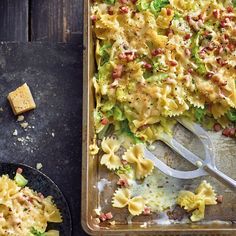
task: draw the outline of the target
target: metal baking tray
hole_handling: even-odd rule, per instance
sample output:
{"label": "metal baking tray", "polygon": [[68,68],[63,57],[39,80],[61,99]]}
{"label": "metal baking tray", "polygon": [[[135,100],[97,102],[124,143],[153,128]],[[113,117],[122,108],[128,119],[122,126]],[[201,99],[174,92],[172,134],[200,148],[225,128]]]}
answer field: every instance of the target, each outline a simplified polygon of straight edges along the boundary
{"label": "metal baking tray", "polygon": [[[212,183],[218,194],[224,195],[224,200],[222,204],[206,207],[205,221],[198,223],[160,224],[157,220],[160,214],[155,214],[151,216],[138,216],[133,218],[131,223],[126,209],[114,209],[111,205],[111,199],[115,189],[115,184],[118,179],[99,164],[99,157],[92,157],[89,153],[89,145],[93,143],[94,134],[93,121],[93,110],[95,105],[94,94],[92,83],[92,78],[96,70],[95,66],[94,47],[92,28],[90,20],[90,1],[84,1],[84,37],[83,86],[83,151],[82,156],[83,160],[82,171],[82,206],[81,213],[82,225],[85,231],[91,235],[170,235],[181,235],[189,233],[201,235],[210,234],[221,235],[225,233],[232,235],[236,235],[236,195],[210,177],[204,178]],[[233,178],[236,179],[236,141],[228,138],[224,138],[220,135],[215,133],[209,133],[215,145],[216,163],[219,168]],[[157,156],[164,156],[164,160],[173,166],[177,166],[183,169],[192,168],[178,156],[162,144],[158,143]],[[176,136],[187,145],[189,149],[194,149],[200,156],[202,153],[202,149],[199,142],[187,132],[178,127],[175,131]],[[96,220],[96,215],[94,210],[100,206],[105,212],[112,211],[116,225],[111,225],[107,223],[98,224]],[[200,182],[199,178],[188,181],[178,180],[182,189],[188,186],[191,190]],[[101,178],[107,178],[110,182],[103,192],[99,191],[97,184]],[[148,225],[144,227],[144,222],[148,222]]]}

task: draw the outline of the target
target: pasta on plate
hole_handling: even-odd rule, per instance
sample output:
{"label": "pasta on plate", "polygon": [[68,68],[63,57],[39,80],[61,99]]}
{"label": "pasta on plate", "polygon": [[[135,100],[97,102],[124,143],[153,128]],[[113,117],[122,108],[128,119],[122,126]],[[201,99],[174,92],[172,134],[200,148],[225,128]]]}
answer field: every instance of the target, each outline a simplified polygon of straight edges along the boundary
{"label": "pasta on plate", "polygon": [[37,235],[45,235],[58,236],[60,232],[51,230],[45,233],[47,226],[47,222],[51,222],[58,223],[62,222],[62,218],[60,213],[58,209],[54,203],[51,196],[43,197],[43,195],[36,192],[27,187],[19,187],[16,181],[10,179],[7,174],[0,177],[0,235],[22,236]]}

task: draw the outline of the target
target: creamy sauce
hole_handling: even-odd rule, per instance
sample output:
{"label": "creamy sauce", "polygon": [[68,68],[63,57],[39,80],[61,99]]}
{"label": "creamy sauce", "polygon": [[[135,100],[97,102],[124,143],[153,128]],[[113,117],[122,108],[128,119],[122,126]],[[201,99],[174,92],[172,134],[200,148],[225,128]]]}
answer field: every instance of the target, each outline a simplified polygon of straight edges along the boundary
{"label": "creamy sauce", "polygon": [[143,196],[143,197],[147,202],[147,206],[151,207],[152,212],[158,212],[163,211],[169,208],[175,204],[178,192],[181,188],[180,184],[178,179],[172,178],[166,176],[156,169],[154,169],[153,173],[149,176],[145,178],[145,180],[141,183],[133,184],[131,187],[131,191],[133,196]]}
{"label": "creamy sauce", "polygon": [[111,184],[111,182],[104,178],[102,178],[99,182],[98,180],[97,187],[97,188],[100,194],[103,190],[104,191],[105,186]]}

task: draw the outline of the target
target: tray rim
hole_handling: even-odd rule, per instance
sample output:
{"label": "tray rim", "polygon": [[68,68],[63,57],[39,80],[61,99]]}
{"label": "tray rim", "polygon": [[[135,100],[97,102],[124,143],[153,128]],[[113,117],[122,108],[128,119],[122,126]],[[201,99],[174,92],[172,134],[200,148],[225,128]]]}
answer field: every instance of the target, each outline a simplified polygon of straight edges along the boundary
{"label": "tray rim", "polygon": [[[88,83],[90,79],[89,74],[90,64],[91,58],[89,58],[90,52],[91,29],[90,10],[90,0],[85,1],[83,3],[83,11],[84,13],[83,18],[84,22],[83,27],[83,118],[82,141],[82,180],[81,203],[81,224],[83,229],[87,234],[92,235],[136,235],[142,234],[143,235],[159,235],[180,236],[184,234],[189,233],[197,235],[212,234],[220,236],[225,233],[232,233],[236,233],[236,224],[229,225],[213,224],[188,224],[170,225],[166,226],[162,225],[155,229],[151,228],[130,228],[131,227],[122,228],[114,227],[113,229],[93,227],[95,226],[89,221],[88,203],[89,195],[88,187],[89,185],[89,170],[88,166],[89,148],[89,116],[90,118],[89,107],[90,100],[89,91],[89,83]],[[174,228],[179,225],[178,229]],[[135,227],[138,225],[133,225]]]}

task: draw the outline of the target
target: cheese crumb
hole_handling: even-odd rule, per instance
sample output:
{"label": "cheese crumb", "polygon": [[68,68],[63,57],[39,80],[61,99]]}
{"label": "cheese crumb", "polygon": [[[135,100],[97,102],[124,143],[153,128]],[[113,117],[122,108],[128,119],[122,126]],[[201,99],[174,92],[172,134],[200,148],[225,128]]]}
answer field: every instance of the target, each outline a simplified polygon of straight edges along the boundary
{"label": "cheese crumb", "polygon": [[13,133],[13,136],[17,136],[18,135],[18,131],[15,129]]}
{"label": "cheese crumb", "polygon": [[27,84],[26,83],[24,84],[16,89],[16,90],[9,93],[8,97],[7,97],[9,101],[12,108],[14,114],[16,115],[21,114],[25,112],[36,108],[36,105],[33,98],[30,90]]}
{"label": "cheese crumb", "polygon": [[43,166],[42,163],[37,163],[36,166],[37,171],[38,170],[42,169]]}
{"label": "cheese crumb", "polygon": [[25,129],[27,128],[29,124],[27,123],[29,122],[24,122],[20,124],[21,127]]}
{"label": "cheese crumb", "polygon": [[18,122],[22,122],[24,120],[24,116],[23,115],[19,115],[17,119]]}
{"label": "cheese crumb", "polygon": [[145,222],[141,225],[139,226],[142,228],[147,228],[147,222]]}
{"label": "cheese crumb", "polygon": [[101,207],[94,209],[95,214],[99,216],[101,213]]}
{"label": "cheese crumb", "polygon": [[113,226],[117,223],[114,221],[110,221],[109,224]]}

